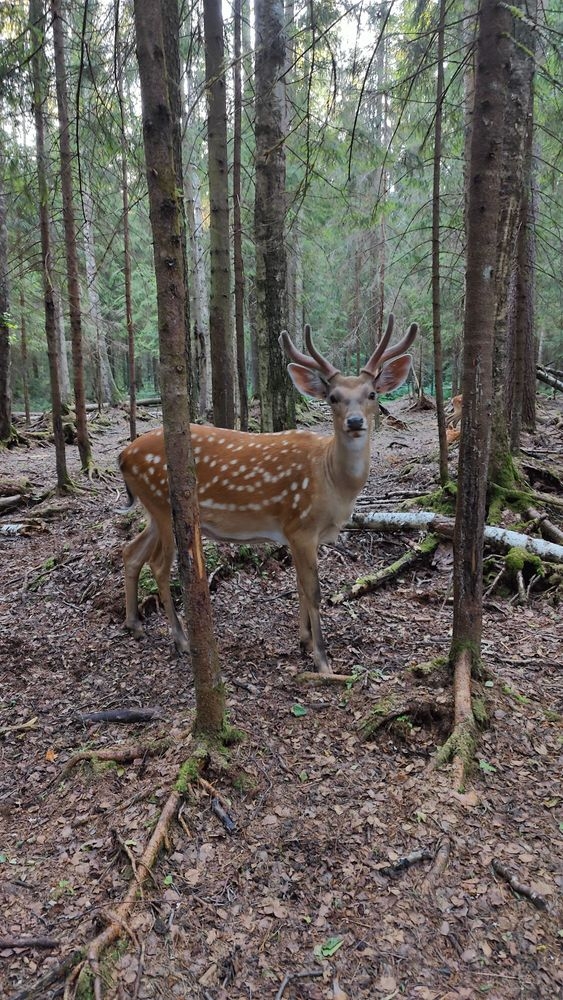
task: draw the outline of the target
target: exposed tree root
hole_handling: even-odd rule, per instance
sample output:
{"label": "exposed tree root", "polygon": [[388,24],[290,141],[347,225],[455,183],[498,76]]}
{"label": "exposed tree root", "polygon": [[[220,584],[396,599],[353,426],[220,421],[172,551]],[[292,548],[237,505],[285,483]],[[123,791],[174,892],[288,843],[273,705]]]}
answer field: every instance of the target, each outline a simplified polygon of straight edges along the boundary
{"label": "exposed tree root", "polygon": [[379,701],[371,711],[367,718],[360,723],[360,727],[363,737],[368,740],[372,739],[376,734],[384,728],[392,728],[395,735],[404,736],[406,729],[412,728],[413,724],[429,723],[435,725],[444,725],[446,718],[450,717],[449,706],[437,704],[435,698],[431,694],[424,697],[400,697],[393,694]]}
{"label": "exposed tree root", "polygon": [[66,779],[71,771],[82,761],[126,763],[149,756],[157,756],[163,754],[180,740],[165,738],[147,743],[138,743],[129,745],[98,750],[81,751],[73,755],[67,762],[60,773],[54,776],[44,787],[41,793],[42,798],[54,784],[60,783]]}
{"label": "exposed tree root", "polygon": [[162,811],[157,824],[141,858],[138,860],[135,873],[126,895],[115,911],[108,914],[109,925],[89,944],[85,960],[74,968],[66,982],[64,997],[69,1000],[74,996],[80,978],[89,971],[93,976],[93,993],[95,1000],[103,1000],[102,981],[100,966],[101,953],[120,937],[124,930],[137,943],[134,934],[128,926],[128,921],[132,908],[142,890],[144,884],[151,873],[159,853],[167,837],[170,824],[179,807],[183,795],[174,789],[170,793]]}
{"label": "exposed tree root", "polygon": [[454,666],[454,727],[450,736],[437,753],[435,762],[439,766],[451,762],[455,789],[461,792],[464,788],[467,776],[473,762],[477,738],[477,726],[471,698],[472,652],[465,647],[457,654]]}
{"label": "exposed tree root", "polygon": [[84,949],[73,951],[59,964],[53,968],[34,985],[24,989],[10,999],[12,1000],[44,1000],[48,990],[54,985],[67,977],[70,971],[82,961],[84,956]]}
{"label": "exposed tree root", "polygon": [[446,868],[448,863],[451,846],[449,839],[445,837],[439,843],[434,857],[432,866],[421,883],[420,890],[424,895],[434,891],[436,884]]}

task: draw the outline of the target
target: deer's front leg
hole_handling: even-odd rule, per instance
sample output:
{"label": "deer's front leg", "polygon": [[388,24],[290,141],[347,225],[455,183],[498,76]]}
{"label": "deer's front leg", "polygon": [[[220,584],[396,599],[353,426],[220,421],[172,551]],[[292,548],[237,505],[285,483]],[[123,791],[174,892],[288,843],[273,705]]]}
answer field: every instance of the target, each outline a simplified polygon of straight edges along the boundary
{"label": "deer's front leg", "polygon": [[317,546],[309,541],[300,542],[296,539],[290,546],[297,576],[300,610],[300,642],[304,649],[312,650],[313,660],[318,671],[322,673],[331,673],[320,623],[320,588],[318,575],[317,552]]}

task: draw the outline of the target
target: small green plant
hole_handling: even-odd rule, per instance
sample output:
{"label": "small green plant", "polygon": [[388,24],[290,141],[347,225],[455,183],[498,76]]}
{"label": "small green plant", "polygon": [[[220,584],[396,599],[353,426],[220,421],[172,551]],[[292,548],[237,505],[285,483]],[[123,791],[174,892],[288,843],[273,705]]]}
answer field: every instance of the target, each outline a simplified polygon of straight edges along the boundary
{"label": "small green plant", "polygon": [[481,758],[479,761],[479,767],[481,771],[485,774],[495,774],[497,770],[494,766],[488,763],[485,759]]}
{"label": "small green plant", "polygon": [[53,898],[57,900],[62,898],[65,896],[72,896],[75,894],[75,890],[71,882],[66,879],[61,879],[55,887],[50,891]]}

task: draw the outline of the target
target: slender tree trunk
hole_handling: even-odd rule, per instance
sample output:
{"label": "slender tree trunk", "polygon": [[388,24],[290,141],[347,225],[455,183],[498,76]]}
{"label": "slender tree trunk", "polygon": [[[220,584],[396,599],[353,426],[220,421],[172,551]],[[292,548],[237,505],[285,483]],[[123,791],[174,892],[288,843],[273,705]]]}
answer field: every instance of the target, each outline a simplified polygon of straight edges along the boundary
{"label": "slender tree trunk", "polygon": [[97,373],[96,380],[98,391],[98,405],[117,403],[119,399],[119,392],[113,378],[109,362],[106,337],[98,289],[98,271],[96,262],[93,217],[94,211],[93,200],[89,189],[85,189],[82,196],[84,211],[84,254],[90,315],[95,333],[95,357]]}
{"label": "slender tree trunk", "polygon": [[73,364],[73,376],[76,417],[77,442],[83,471],[90,472],[93,466],[91,448],[88,435],[85,400],[82,328],[78,263],[73,195],[72,166],[64,44],[64,36],[61,7],[61,0],[51,0],[51,10],[53,33],[61,167],[61,188],[62,192],[69,307]]}
{"label": "slender tree trunk", "polygon": [[[212,408],[211,359],[209,320],[209,293],[206,268],[206,251],[203,240],[204,226],[201,199],[201,188],[196,161],[200,142],[199,129],[190,128],[190,112],[192,105],[197,103],[198,96],[194,89],[192,65],[188,60],[183,77],[186,93],[183,103],[183,134],[184,186],[188,242],[190,252],[188,256],[191,327],[191,345],[193,376],[192,397],[194,414],[205,418]],[[189,13],[190,29],[193,37],[197,24],[198,8]]]}
{"label": "slender tree trunk", "polygon": [[67,471],[64,434],[62,420],[62,407],[59,368],[59,341],[57,335],[54,290],[52,275],[52,259],[48,191],[48,176],[45,135],[44,104],[46,100],[46,61],[44,52],[45,26],[45,17],[42,0],[30,0],[29,12],[33,55],[31,61],[33,88],[33,110],[35,122],[40,231],[43,268],[43,286],[45,317],[45,327],[49,367],[53,431],[54,435],[57,487],[62,494],[72,485]]}
{"label": "slender tree trunk", "polygon": [[440,291],[441,273],[440,244],[440,216],[442,137],[442,123],[444,88],[444,42],[445,20],[445,0],[440,0],[437,45],[437,69],[433,177],[432,216],[432,298],[435,392],[438,424],[440,480],[442,487],[448,482],[448,450],[446,436],[446,425],[444,409],[442,341],[441,334],[441,295]]}
{"label": "slender tree trunk", "polygon": [[235,333],[240,426],[242,430],[248,430],[248,401],[244,328],[244,269],[242,247],[242,220],[241,209],[242,197],[241,174],[242,130],[242,77],[241,38],[242,0],[234,0],[234,58],[233,71],[234,105],[233,166],[233,225],[235,314]]}
{"label": "slender tree trunk", "polygon": [[201,541],[199,510],[197,500],[195,466],[190,433],[190,404],[188,391],[189,351],[189,317],[187,313],[185,230],[182,207],[180,65],[178,48],[179,26],[177,0],[134,0],[134,11],[143,117],[143,130],[157,288],[164,436],[169,475],[171,502],[196,692],[196,730],[214,736],[220,735],[224,718],[224,691],[221,679],[218,653],[213,630],[210,598]]}
{"label": "slender tree trunk", "polygon": [[19,278],[20,292],[19,296],[20,304],[20,346],[22,366],[22,393],[23,397],[26,427],[29,427],[30,423],[29,370],[28,348],[27,335],[27,315],[25,295],[24,273],[23,262],[20,257],[19,268]]}
{"label": "slender tree trunk", "polygon": [[510,48],[509,34],[511,15],[494,0],[482,0],[479,18],[478,61],[469,176],[468,231],[463,366],[463,403],[454,548],[454,608],[452,656],[464,649],[470,653],[473,666],[477,666],[481,652],[483,536],[485,518],[492,396],[492,367],[495,318],[500,193],[503,149],[502,141],[508,82],[506,67]]}
{"label": "slender tree trunk", "polygon": [[12,423],[11,366],[9,310],[8,261],[8,251],[6,205],[6,199],[3,174],[4,164],[4,159],[0,152],[0,442],[8,442],[14,434]]}
{"label": "slender tree trunk", "polygon": [[228,195],[227,123],[226,104],[226,80],[224,58],[224,31],[221,0],[204,0],[204,20],[206,83],[208,102],[208,163],[210,222],[210,331],[214,422],[216,426],[234,427],[234,362],[231,304],[230,245]]}
{"label": "slender tree trunk", "polygon": [[[64,311],[61,291],[58,283],[53,283],[53,292],[54,319],[56,340],[57,359],[59,374],[60,394],[63,405],[68,407],[72,398],[72,390],[67,350],[67,342],[65,332]],[[50,240],[50,246],[54,244],[52,219],[49,212]],[[49,168],[47,165],[47,182],[48,188],[53,187],[49,173]],[[51,281],[56,282],[55,272],[51,270]]]}
{"label": "slender tree trunk", "polygon": [[283,0],[257,0],[255,7],[256,46],[255,51],[255,121],[256,161],[255,215],[257,327],[262,425],[262,431],[278,431],[295,424],[295,404],[285,364],[278,342],[280,332],[288,326],[287,271],[285,240],[286,199],[285,194],[285,118],[286,108],[283,75],[285,64],[285,25]]}
{"label": "slender tree trunk", "polygon": [[532,112],[532,90],[533,60],[524,47],[530,43],[530,33],[524,24],[530,10],[524,0],[517,0],[510,9],[521,12],[522,18],[514,17],[509,27],[513,42],[510,55],[510,98],[503,123],[503,174],[501,188],[501,211],[498,236],[499,255],[496,274],[496,299],[493,374],[494,392],[489,482],[507,488],[514,486],[515,472],[510,452],[510,424],[513,402],[508,390],[510,365],[508,327],[509,300],[507,295],[512,284],[514,288],[517,265],[518,230],[528,221],[523,214],[526,188],[525,167],[529,116]]}
{"label": "slender tree trunk", "polygon": [[115,80],[119,109],[120,149],[122,192],[124,287],[125,311],[127,338],[127,352],[129,395],[129,422],[130,440],[133,441],[137,435],[137,414],[135,372],[135,338],[132,302],[132,283],[129,210],[128,146],[125,124],[125,115],[123,81],[124,61],[119,32],[119,8],[116,3],[114,28]]}

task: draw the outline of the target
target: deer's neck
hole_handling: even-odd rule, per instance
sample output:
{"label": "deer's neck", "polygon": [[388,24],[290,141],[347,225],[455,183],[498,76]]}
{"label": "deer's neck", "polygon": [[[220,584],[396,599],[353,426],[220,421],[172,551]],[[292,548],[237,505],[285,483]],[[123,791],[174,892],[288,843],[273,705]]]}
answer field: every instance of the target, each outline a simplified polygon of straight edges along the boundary
{"label": "deer's neck", "polygon": [[355,498],[366,483],[369,474],[370,462],[370,450],[371,424],[365,434],[358,439],[342,433],[335,432],[327,452],[327,474],[331,481],[335,490],[343,495]]}

